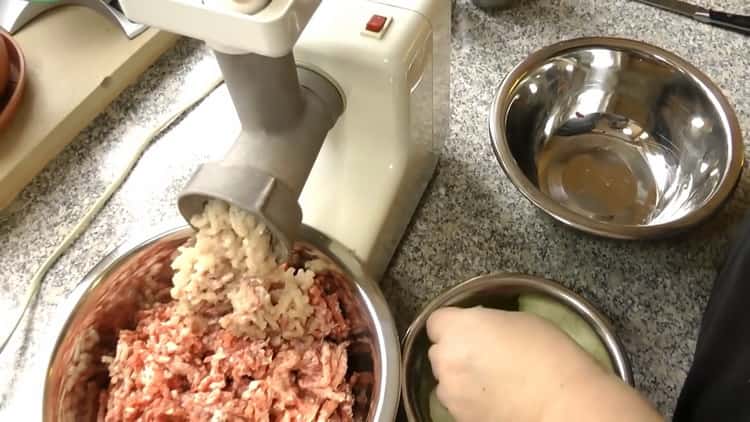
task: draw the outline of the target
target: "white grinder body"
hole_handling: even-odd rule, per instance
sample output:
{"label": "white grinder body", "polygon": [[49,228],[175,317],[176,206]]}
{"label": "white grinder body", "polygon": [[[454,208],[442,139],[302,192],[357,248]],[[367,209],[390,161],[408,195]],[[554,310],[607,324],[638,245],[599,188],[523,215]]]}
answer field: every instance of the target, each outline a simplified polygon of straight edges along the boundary
{"label": "white grinder body", "polygon": [[[450,2],[443,0],[323,0],[297,42],[294,53],[298,63],[329,78],[339,89],[344,99],[344,111],[324,142],[300,198],[305,223],[340,241],[355,253],[374,277],[381,278],[401,239],[432,175],[449,130],[449,96]],[[374,15],[389,19],[380,36],[366,32],[367,24]]]}

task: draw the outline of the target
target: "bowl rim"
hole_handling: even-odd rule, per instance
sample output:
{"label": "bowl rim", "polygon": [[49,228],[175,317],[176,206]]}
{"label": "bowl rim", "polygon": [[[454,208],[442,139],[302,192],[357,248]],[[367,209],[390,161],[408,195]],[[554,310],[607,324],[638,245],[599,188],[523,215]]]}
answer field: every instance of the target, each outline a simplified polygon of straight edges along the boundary
{"label": "bowl rim", "polygon": [[[380,390],[372,400],[377,400],[377,404],[372,414],[375,421],[395,421],[400,401],[401,358],[399,338],[394,316],[378,284],[370,277],[362,264],[352,251],[334,239],[309,226],[302,224],[299,233],[300,242],[314,247],[324,254],[350,278],[369,315],[373,315],[374,324],[373,345],[376,351],[388,352],[374,370],[380,373],[381,379],[385,379]],[[55,317],[52,321],[49,338],[42,346],[41,353],[43,365],[39,365],[41,379],[44,384],[39,390],[41,401],[41,420],[46,421],[49,416],[46,403],[50,386],[48,378],[52,363],[58,352],[64,338],[64,334],[69,330],[73,315],[101,281],[126,259],[159,241],[167,242],[192,234],[194,229],[187,225],[179,225],[160,228],[145,235],[139,235],[132,239],[128,239],[116,246],[93,267],[74,288],[54,312]]]}
{"label": "bowl rim", "polygon": [[441,293],[426,304],[407,329],[402,344],[402,361],[401,378],[402,402],[409,421],[418,421],[414,403],[410,399],[409,393],[412,386],[408,377],[409,369],[415,356],[413,347],[417,338],[426,328],[426,323],[430,315],[439,308],[449,305],[451,301],[464,294],[477,293],[489,288],[529,288],[535,291],[552,297],[572,309],[592,327],[609,353],[615,375],[630,386],[635,386],[631,364],[623,344],[616,335],[612,324],[606,316],[602,313],[589,301],[556,281],[540,277],[517,273],[496,272],[471,278]]}
{"label": "bowl rim", "polygon": [[[695,66],[675,54],[656,46],[637,40],[614,37],[581,37],[555,43],[535,51],[510,71],[502,81],[492,102],[489,118],[489,136],[495,156],[504,172],[523,196],[544,212],[561,223],[591,234],[615,239],[630,240],[662,237],[682,232],[700,223],[720,209],[728,200],[739,183],[744,165],[744,147],[741,129],[734,109],[717,85],[706,75]],[[729,155],[725,171],[717,188],[702,206],[672,221],[650,225],[619,224],[594,220],[577,213],[551,199],[529,181],[511,153],[506,134],[506,119],[511,99],[509,95],[523,77],[536,65],[550,57],[574,50],[593,47],[635,51],[683,72],[696,82],[715,99],[728,131]]]}
{"label": "bowl rim", "polygon": [[[26,63],[26,59],[19,42],[9,33],[0,27],[0,42],[3,42],[6,47],[8,54],[9,77],[5,89],[9,91],[2,94],[8,100],[4,103],[0,104],[0,131],[4,131],[9,126],[19,109],[20,104],[24,96],[27,78]],[[14,68],[17,73],[17,80],[13,80]]]}

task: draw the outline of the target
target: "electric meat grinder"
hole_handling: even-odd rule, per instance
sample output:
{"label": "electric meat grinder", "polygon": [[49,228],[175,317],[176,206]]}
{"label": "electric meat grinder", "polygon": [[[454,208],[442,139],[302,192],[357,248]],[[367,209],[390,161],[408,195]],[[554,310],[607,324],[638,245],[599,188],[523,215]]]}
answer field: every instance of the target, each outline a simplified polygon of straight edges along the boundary
{"label": "electric meat grinder", "polygon": [[179,209],[186,219],[201,211],[206,201],[215,197],[250,211],[270,228],[280,253],[287,253],[303,221],[353,250],[373,277],[381,278],[434,171],[449,125],[449,71],[451,2],[442,0],[126,0],[120,2],[125,14],[134,21],[206,41],[214,51],[242,125],[238,139],[222,161],[202,164],[179,196]]}

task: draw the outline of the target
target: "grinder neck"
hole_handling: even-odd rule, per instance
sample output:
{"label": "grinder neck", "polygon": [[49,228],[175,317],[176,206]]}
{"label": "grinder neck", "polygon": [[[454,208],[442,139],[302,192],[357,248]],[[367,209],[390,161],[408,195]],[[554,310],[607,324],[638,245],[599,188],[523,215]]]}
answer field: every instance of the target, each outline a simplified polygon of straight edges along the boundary
{"label": "grinder neck", "polygon": [[262,130],[277,131],[296,123],[302,116],[305,101],[299,79],[293,54],[275,58],[252,54],[235,55],[214,51],[215,56],[222,72],[237,113],[244,131]]}
{"label": "grinder neck", "polygon": [[343,100],[335,86],[325,78],[310,70],[297,67],[292,53],[276,58],[253,54],[230,54],[214,51],[243,129],[236,142],[221,161],[201,165],[181,193],[178,202],[181,213],[189,221],[193,215],[201,212],[207,200],[220,199],[252,213],[271,230],[277,252],[284,257],[288,253],[301,225],[302,214],[298,199],[327,134],[343,111]]}

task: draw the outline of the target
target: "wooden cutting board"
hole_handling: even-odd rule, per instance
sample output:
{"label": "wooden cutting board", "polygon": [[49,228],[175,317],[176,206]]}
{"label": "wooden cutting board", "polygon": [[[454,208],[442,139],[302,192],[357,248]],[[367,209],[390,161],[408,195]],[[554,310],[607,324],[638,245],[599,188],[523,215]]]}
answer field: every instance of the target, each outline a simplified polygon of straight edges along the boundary
{"label": "wooden cutting board", "polygon": [[26,57],[27,83],[23,100],[18,112],[9,126],[0,133],[0,210],[4,209],[38,173],[129,85],[175,42],[179,36],[169,33],[150,29],[131,41],[110,21],[92,10],[77,5],[54,9],[39,17],[15,35]]}

